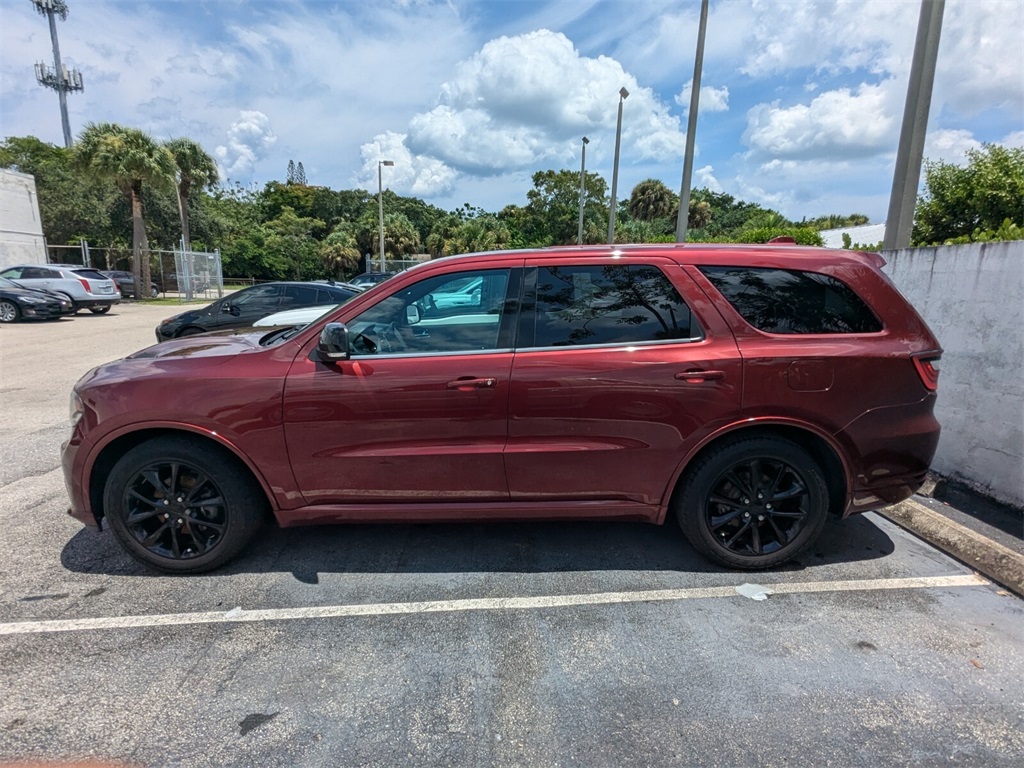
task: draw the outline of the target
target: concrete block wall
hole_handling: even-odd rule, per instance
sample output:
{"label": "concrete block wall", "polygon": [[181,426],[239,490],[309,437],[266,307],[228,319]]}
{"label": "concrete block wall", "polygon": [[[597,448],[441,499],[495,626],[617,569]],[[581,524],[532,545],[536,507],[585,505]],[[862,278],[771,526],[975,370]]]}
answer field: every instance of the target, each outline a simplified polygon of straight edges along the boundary
{"label": "concrete block wall", "polygon": [[928,323],[944,348],[936,413],[942,427],[942,436],[932,468],[939,474],[960,481],[999,501],[1024,509],[1024,240],[887,251],[882,254],[888,263],[884,270]]}

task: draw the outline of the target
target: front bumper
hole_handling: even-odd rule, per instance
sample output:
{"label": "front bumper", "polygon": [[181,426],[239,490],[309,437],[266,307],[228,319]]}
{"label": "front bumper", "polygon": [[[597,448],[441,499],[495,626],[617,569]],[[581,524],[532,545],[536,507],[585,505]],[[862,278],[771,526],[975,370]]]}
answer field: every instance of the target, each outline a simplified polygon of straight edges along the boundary
{"label": "front bumper", "polygon": [[44,319],[50,319],[62,317],[66,313],[59,304],[54,303],[49,305],[22,305],[21,310],[23,317],[27,318]]}
{"label": "front bumper", "polygon": [[61,465],[66,488],[71,504],[66,513],[80,522],[85,526],[96,530],[100,530],[100,523],[91,510],[82,482],[82,478],[75,473],[75,460],[81,445],[74,437],[61,445]]}

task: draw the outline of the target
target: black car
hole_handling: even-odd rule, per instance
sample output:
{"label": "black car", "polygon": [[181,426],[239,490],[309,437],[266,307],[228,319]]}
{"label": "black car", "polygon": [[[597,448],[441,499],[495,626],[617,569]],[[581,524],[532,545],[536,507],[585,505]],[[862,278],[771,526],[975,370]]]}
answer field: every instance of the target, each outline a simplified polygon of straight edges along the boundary
{"label": "black car", "polygon": [[46,291],[24,288],[5,278],[0,277],[0,323],[12,323],[24,319],[54,319],[74,312],[73,304],[65,298]]}
{"label": "black car", "polygon": [[[102,274],[113,280],[114,280],[123,296],[135,298],[135,281],[133,273],[128,271],[115,271],[102,271]],[[155,282],[151,282],[148,296],[152,298],[157,298],[161,291],[160,286]]]}
{"label": "black car", "polygon": [[190,310],[167,319],[156,328],[157,341],[161,341],[210,331],[250,326],[258,319],[283,310],[316,305],[340,304],[357,295],[360,291],[338,285],[308,282],[272,282],[253,286],[228,295],[203,308]]}

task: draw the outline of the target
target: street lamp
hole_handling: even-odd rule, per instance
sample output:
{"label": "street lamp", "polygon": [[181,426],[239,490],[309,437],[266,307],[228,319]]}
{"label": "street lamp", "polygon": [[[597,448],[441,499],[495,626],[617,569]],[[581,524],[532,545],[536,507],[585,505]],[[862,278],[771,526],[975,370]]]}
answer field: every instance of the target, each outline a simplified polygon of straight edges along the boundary
{"label": "street lamp", "polygon": [[380,272],[386,272],[385,261],[384,230],[383,203],[382,166],[394,167],[394,162],[390,160],[378,160],[378,191],[379,213],[379,234],[380,256]]}
{"label": "street lamp", "polygon": [[693,162],[695,147],[695,137],[704,51],[708,10],[708,0],[703,0],[701,8],[693,79],[691,83],[691,94],[684,159],[683,175],[681,184],[680,201],[677,218],[675,239],[677,243],[685,242],[687,233]]}
{"label": "street lamp", "polygon": [[628,90],[624,87],[619,90],[620,99],[618,105],[618,114],[614,156],[610,206],[608,234],[608,244],[614,244],[614,231],[616,207],[617,184],[623,109],[623,103],[629,94]]}
{"label": "street lamp", "polygon": [[583,231],[584,208],[585,186],[585,169],[586,147],[589,143],[589,139],[585,135],[582,139],[582,153],[580,182],[579,207],[578,245],[582,245]]}

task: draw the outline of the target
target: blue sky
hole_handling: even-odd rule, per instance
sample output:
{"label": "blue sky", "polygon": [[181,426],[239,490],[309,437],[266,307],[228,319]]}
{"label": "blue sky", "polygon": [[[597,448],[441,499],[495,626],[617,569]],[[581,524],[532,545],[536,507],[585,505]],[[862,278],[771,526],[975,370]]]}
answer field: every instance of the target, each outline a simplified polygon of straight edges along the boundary
{"label": "blue sky", "polygon": [[[588,136],[587,169],[610,181],[619,88],[626,86],[619,185],[620,200],[643,178],[658,177],[679,191],[700,2],[641,0],[384,0],[352,2],[244,0],[66,0],[71,13],[58,26],[63,61],[84,73],[85,92],[68,96],[73,133],[91,121],[111,121],[142,128],[159,140],[188,135],[214,154],[225,176],[244,185],[284,179],[288,161],[302,162],[310,184],[376,190],[377,160],[392,159],[396,166],[384,169],[385,186],[450,210],[467,203],[491,210],[525,202],[533,172],[550,168],[579,170],[581,137]],[[859,212],[880,223],[885,216],[920,6],[918,0],[711,0],[699,116],[694,183],[778,209],[790,218]],[[1024,147],[1024,0],[947,0],[925,157],[962,163],[965,150],[986,141]],[[0,0],[0,136],[34,135],[59,145],[62,141],[57,97],[34,80],[33,63],[52,60],[47,23],[29,0]]]}

